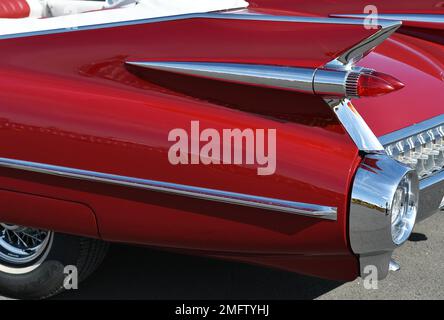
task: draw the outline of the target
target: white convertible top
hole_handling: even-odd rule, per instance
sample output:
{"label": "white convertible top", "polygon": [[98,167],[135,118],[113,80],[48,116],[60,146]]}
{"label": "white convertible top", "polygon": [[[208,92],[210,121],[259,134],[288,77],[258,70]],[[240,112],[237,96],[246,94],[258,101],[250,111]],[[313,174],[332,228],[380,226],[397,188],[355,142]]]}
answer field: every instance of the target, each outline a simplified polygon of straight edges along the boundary
{"label": "white convertible top", "polygon": [[[46,10],[52,11],[52,15],[46,18],[32,17],[17,19],[0,19],[0,37],[5,36],[23,33],[35,32],[59,29],[71,29],[79,27],[136,20],[171,16],[183,14],[200,13],[232,9],[243,8],[248,7],[248,2],[241,0],[107,0],[106,2],[90,1],[56,0],[51,0],[50,5],[44,4]],[[38,10],[34,9],[46,0],[27,0],[31,8],[31,13],[36,12],[41,15],[41,8]],[[90,12],[77,13],[79,8]],[[119,1],[123,6],[115,6]],[[54,12],[58,12],[58,16],[54,16]]]}

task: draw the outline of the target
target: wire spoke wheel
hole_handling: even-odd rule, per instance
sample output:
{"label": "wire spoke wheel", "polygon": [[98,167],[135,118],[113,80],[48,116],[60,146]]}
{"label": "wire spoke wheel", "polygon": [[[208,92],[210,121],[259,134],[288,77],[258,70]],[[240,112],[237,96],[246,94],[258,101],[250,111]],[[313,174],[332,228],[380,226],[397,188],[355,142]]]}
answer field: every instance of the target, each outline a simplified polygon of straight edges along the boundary
{"label": "wire spoke wheel", "polygon": [[26,264],[39,257],[45,250],[47,248],[53,233],[50,231],[25,227],[6,223],[0,223],[0,260],[9,263],[17,265]]}
{"label": "wire spoke wheel", "polygon": [[86,278],[99,266],[106,254],[109,244],[99,239],[81,237],[52,231],[0,222],[0,295],[20,299],[44,299],[57,294],[66,289],[65,284],[66,276],[65,267],[69,265],[77,267],[78,273],[78,281],[82,281]]}

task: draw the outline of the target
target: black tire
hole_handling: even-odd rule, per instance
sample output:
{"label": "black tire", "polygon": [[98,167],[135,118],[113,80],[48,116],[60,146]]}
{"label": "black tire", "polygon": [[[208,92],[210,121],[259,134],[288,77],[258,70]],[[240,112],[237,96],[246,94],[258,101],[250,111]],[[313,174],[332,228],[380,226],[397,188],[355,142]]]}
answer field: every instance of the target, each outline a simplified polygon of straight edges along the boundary
{"label": "black tire", "polygon": [[45,299],[64,291],[64,281],[67,275],[64,272],[66,266],[76,266],[79,283],[86,278],[100,265],[106,254],[108,247],[108,243],[99,240],[68,235],[56,233],[54,233],[45,253],[25,266],[12,264],[0,259],[0,294],[8,297],[20,299]]}

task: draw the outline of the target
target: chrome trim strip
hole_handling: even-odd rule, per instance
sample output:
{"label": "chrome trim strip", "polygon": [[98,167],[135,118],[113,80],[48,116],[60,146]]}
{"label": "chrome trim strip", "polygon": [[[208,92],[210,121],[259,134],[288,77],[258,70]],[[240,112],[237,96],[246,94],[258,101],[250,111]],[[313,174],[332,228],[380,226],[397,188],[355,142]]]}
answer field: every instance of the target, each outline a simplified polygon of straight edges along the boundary
{"label": "chrome trim strip", "polygon": [[[279,16],[263,14],[250,14],[228,13],[225,12],[221,13],[214,12],[212,13],[198,13],[177,15],[162,17],[144,19],[123,21],[119,22],[79,26],[70,28],[54,29],[13,34],[0,35],[0,39],[6,39],[23,37],[41,35],[61,33],[76,31],[90,30],[115,27],[135,25],[148,23],[152,23],[192,19],[220,19],[237,20],[260,21],[283,22],[306,23],[334,24],[363,25],[363,20],[340,18],[321,18],[307,17],[285,16]],[[394,23],[393,21],[382,21],[379,24],[383,29],[392,27]]]}
{"label": "chrome trim strip", "polygon": [[326,64],[325,68],[342,69],[351,70],[356,62],[362,59],[365,55],[367,53],[372,50],[379,45],[388,38],[402,25],[402,21],[386,21],[385,24],[383,19],[382,21],[378,21],[378,25],[380,25],[381,29],[345,52],[330,62]]}
{"label": "chrome trim strip", "polygon": [[346,99],[339,100],[337,99],[324,99],[334,112],[360,151],[371,153],[380,153],[384,152],[384,148],[378,139],[362,117],[361,116],[354,107],[350,100]]}
{"label": "chrome trim strip", "polygon": [[226,80],[240,83],[256,85],[263,85],[276,88],[298,91],[310,94],[314,94],[313,89],[313,82],[315,69],[305,68],[285,67],[265,65],[249,64],[223,63],[189,62],[172,62],[128,61],[126,64],[138,67],[169,72],[186,75],[197,76],[220,80]]}
{"label": "chrome trim strip", "polygon": [[337,220],[337,208],[333,207],[310,204],[245,194],[212,189],[172,183],[131,177],[85,170],[20,160],[5,158],[0,158],[0,167],[3,167],[28,171],[64,177],[130,187],[165,193],[178,195],[206,200],[226,203],[263,209],[289,213],[310,217],[319,218],[330,220]]}
{"label": "chrome trim strip", "polygon": [[357,71],[337,70],[293,67],[253,64],[209,62],[148,61],[127,61],[126,64],[136,67],[173,73],[234,82],[250,85],[261,85],[280,89],[289,90],[310,94],[316,94],[331,97],[354,97],[359,98],[357,94],[346,95],[351,92],[350,87],[350,75],[357,75],[356,78],[361,74]]}
{"label": "chrome trim strip", "polygon": [[[437,173],[424,179],[420,180],[420,184],[419,187],[421,191],[438,184],[443,182],[444,180],[444,171],[441,171]],[[442,195],[443,197],[444,195],[444,194]]]}
{"label": "chrome trim strip", "polygon": [[393,132],[379,137],[379,139],[383,145],[387,145],[409,137],[420,133],[427,130],[444,124],[444,114],[432,118],[424,121],[402,129]]}
{"label": "chrome trim strip", "polygon": [[[374,18],[386,20],[406,21],[415,22],[438,23],[444,23],[444,15],[434,14],[381,14],[377,13],[379,14]],[[331,17],[350,18],[364,18],[368,17],[368,14],[332,14]]]}

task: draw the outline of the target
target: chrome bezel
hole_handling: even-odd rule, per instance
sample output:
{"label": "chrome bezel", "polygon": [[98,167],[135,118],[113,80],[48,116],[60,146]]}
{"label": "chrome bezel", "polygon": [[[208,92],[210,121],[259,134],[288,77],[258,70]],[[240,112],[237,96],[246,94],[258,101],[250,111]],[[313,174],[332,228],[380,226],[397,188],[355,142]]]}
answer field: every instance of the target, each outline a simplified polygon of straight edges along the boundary
{"label": "chrome bezel", "polygon": [[362,275],[367,264],[377,266],[379,279],[385,278],[388,272],[388,268],[392,253],[399,245],[393,242],[392,231],[391,211],[395,193],[400,183],[406,175],[411,175],[414,185],[412,190],[418,190],[419,184],[416,174],[414,170],[394,160],[384,153],[376,153],[366,155],[356,172],[353,184],[350,207],[349,226],[350,244],[354,253],[358,255],[360,260],[361,273]]}
{"label": "chrome bezel", "polygon": [[[413,170],[404,176],[399,184],[397,189],[395,192],[395,196],[392,203],[390,211],[391,219],[391,227],[392,239],[395,245],[399,246],[406,242],[410,236],[412,232],[416,222],[419,201],[419,184],[417,175]],[[395,202],[398,200],[396,196],[399,191],[403,192],[401,202],[400,204],[402,212],[401,211],[394,221],[394,212]]]}

